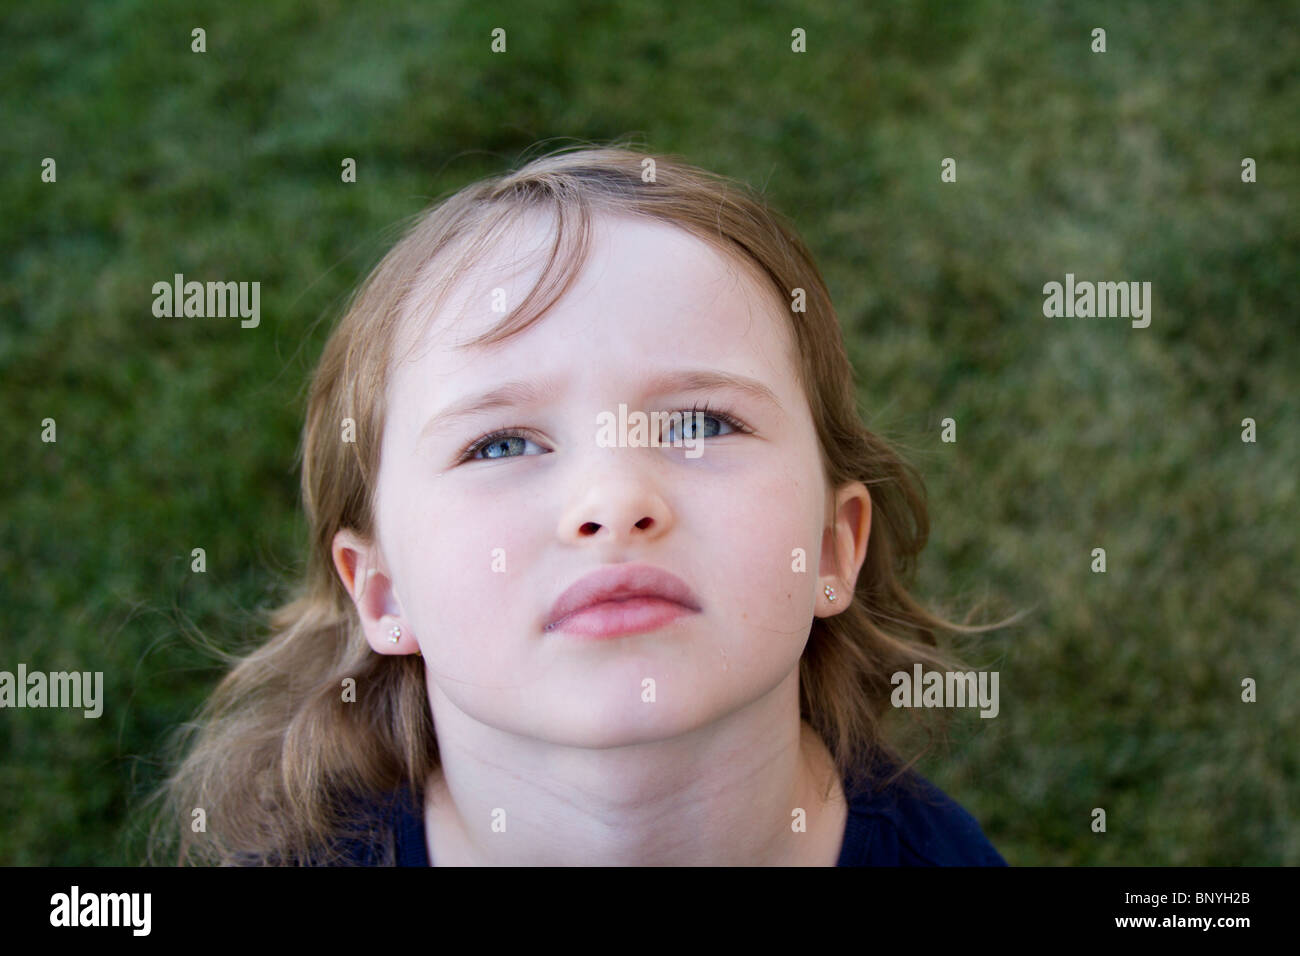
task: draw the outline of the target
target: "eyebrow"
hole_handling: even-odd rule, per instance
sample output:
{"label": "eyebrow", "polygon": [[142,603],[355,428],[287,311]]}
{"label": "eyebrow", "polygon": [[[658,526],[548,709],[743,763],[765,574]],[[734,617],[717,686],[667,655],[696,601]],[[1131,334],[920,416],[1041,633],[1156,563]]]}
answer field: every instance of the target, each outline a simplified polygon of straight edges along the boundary
{"label": "eyebrow", "polygon": [[[539,383],[528,381],[517,381],[504,384],[488,392],[455,402],[432,416],[423,427],[418,439],[421,443],[436,432],[458,422],[495,409],[535,405],[557,393],[558,387],[554,381]],[[744,376],[712,369],[691,369],[658,373],[644,383],[649,394],[688,392],[730,388],[780,409],[780,402],[770,388],[757,380]]]}

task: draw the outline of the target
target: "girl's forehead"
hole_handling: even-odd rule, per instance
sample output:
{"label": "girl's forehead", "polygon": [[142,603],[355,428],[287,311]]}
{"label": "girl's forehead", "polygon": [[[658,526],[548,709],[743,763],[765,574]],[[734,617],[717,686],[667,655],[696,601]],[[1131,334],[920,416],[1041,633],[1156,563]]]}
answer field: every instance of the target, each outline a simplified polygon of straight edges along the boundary
{"label": "girl's forehead", "polygon": [[[624,214],[598,213],[592,215],[590,239],[585,259],[564,293],[536,323],[518,335],[531,346],[582,321],[611,320],[627,336],[689,332],[694,338],[725,334],[724,314],[737,311],[752,318],[754,312],[784,306],[757,265],[732,255],[676,225]],[[459,364],[476,351],[467,344],[497,326],[530,295],[543,277],[555,242],[554,221],[531,213],[512,223],[467,261],[465,242],[449,247],[421,268],[403,309],[398,357],[400,364],[419,363],[432,352],[453,354],[452,362]],[[546,285],[554,289],[573,262],[556,263]],[[511,338],[484,348],[498,353],[511,347]],[[562,247],[556,255],[573,254]]]}

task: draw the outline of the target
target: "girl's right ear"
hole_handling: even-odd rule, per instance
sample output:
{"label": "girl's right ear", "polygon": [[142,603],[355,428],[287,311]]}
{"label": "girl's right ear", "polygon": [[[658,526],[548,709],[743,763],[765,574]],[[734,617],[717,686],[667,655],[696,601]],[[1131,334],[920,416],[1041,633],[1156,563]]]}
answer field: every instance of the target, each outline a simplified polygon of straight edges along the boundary
{"label": "girl's right ear", "polygon": [[346,590],[355,602],[361,600],[369,577],[370,557],[370,545],[349,529],[341,529],[334,537],[332,547],[332,555],[335,568]]}
{"label": "girl's right ear", "polygon": [[332,556],[337,573],[353,601],[368,642],[376,652],[387,654],[413,653],[418,646],[413,639],[404,640],[399,636],[410,629],[405,626],[393,583],[383,569],[378,547],[345,528],[336,533],[333,543]]}

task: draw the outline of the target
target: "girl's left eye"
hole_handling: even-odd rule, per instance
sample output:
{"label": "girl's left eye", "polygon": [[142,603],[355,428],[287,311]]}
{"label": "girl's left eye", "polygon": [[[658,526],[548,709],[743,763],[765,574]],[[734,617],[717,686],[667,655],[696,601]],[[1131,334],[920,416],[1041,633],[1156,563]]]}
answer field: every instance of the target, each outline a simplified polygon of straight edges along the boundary
{"label": "girl's left eye", "polygon": [[[516,456],[507,454],[507,450],[512,447],[522,449],[521,445],[511,445],[515,442],[528,443],[528,433],[519,429],[504,429],[482,436],[459,453],[456,464],[461,464],[473,460],[497,460]],[[742,434],[749,433],[750,429],[728,412],[721,410],[713,410],[706,405],[702,408],[697,406],[688,411],[684,409],[680,410],[684,415],[681,427],[694,429],[696,413],[701,413],[706,421],[712,419],[725,424]],[[671,434],[675,426],[669,424],[660,440],[663,445],[676,440]],[[478,454],[484,450],[501,452],[486,458],[477,458]],[[692,436],[696,441],[701,437],[718,437],[714,436]]]}

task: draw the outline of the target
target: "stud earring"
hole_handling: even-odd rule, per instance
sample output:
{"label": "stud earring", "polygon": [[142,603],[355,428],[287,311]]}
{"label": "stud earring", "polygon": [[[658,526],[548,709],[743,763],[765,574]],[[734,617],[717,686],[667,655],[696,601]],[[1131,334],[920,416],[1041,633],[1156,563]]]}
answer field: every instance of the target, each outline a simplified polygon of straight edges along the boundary
{"label": "stud earring", "polygon": [[394,625],[389,632],[389,641],[392,643],[398,643],[402,634],[402,631],[400,625]]}
{"label": "stud earring", "polygon": [[824,585],[824,592],[828,600],[833,603],[836,599],[836,591],[829,585]]}

